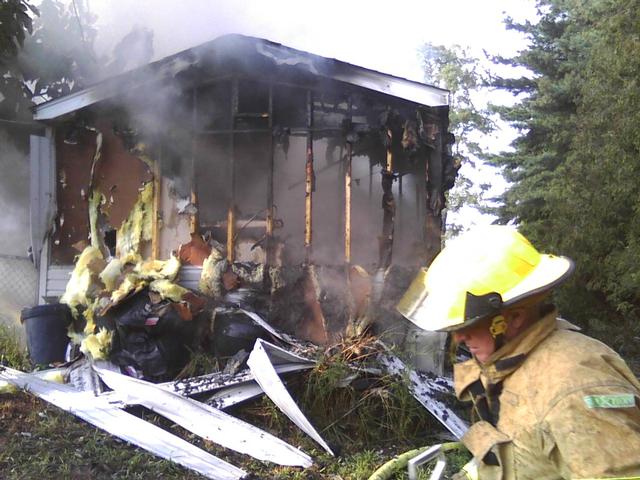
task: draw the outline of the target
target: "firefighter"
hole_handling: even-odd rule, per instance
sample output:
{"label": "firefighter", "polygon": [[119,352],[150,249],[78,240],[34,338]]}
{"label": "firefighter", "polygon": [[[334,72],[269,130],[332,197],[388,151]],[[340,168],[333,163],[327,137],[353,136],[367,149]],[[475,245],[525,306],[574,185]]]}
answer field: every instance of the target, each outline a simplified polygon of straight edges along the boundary
{"label": "firefighter", "polygon": [[473,358],[453,366],[455,393],[460,400],[472,402],[473,424],[461,440],[475,458],[467,467],[469,474],[460,473],[458,478],[501,479],[640,479],[640,384],[621,357],[603,343],[579,333],[578,328],[558,317],[556,309],[547,302],[549,292],[571,276],[574,266],[569,258],[539,253],[520,233],[510,227],[492,226],[473,230],[449,242],[429,268],[420,272],[398,305],[398,311],[424,330],[451,332],[453,341],[465,344]]}

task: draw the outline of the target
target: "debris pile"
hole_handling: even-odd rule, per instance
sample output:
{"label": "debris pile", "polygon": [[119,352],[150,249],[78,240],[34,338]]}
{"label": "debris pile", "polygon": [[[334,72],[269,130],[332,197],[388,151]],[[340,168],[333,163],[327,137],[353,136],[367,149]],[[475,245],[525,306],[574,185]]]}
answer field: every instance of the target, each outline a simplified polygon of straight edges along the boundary
{"label": "debris pile", "polygon": [[[166,341],[171,338],[186,346],[195,336],[180,337],[181,325],[210,325],[211,315],[198,320],[208,307],[201,304],[187,303],[191,318],[186,320],[180,316],[180,303],[160,294],[147,285],[130,293],[96,317],[94,328],[100,333],[87,335],[83,341],[84,353],[57,369],[29,374],[4,367],[0,369],[0,381],[28,391],[51,403],[124,440],[211,478],[238,479],[248,476],[247,472],[171,433],[141,419],[126,409],[132,406],[142,406],[171,421],[198,436],[224,447],[276,465],[305,468],[313,465],[313,458],[298,448],[261,429],[222,411],[263,394],[299,428],[329,455],[337,455],[336,446],[327,441],[317,423],[317,408],[310,408],[306,415],[301,407],[299,393],[286,387],[288,380],[311,370],[317,378],[333,378],[334,385],[356,394],[351,400],[352,412],[378,391],[385,377],[394,376],[450,433],[447,437],[459,438],[467,427],[441,397],[451,395],[451,385],[447,379],[417,374],[409,369],[381,343],[373,337],[323,348],[302,341],[271,326],[259,314],[228,302],[214,308],[214,332],[219,336],[236,341],[214,344],[213,352],[205,352],[219,360],[218,368],[203,375],[162,382],[170,373],[166,366],[175,364],[176,355],[167,356]],[[335,356],[337,351],[342,359],[339,370],[328,373],[326,359]],[[315,391],[315,406],[323,405]],[[100,350],[87,340],[93,337]],[[185,301],[184,292],[178,299]]]}

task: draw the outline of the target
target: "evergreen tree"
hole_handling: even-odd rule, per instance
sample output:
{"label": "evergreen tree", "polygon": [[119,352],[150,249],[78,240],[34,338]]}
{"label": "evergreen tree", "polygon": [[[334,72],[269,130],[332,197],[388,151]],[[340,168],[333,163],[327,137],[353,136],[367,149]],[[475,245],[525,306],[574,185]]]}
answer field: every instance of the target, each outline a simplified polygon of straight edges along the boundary
{"label": "evergreen tree", "polygon": [[547,250],[560,252],[575,259],[578,265],[573,281],[558,299],[562,313],[626,353],[631,353],[637,342],[633,337],[640,333],[640,301],[638,265],[640,261],[640,193],[637,181],[640,169],[640,92],[637,79],[640,74],[640,3],[635,0],[596,0],[589,2],[570,0],[540,0],[538,4],[539,22],[518,24],[508,20],[508,26],[526,34],[530,40],[530,47],[515,58],[497,61],[528,68],[532,73],[528,78],[498,79],[494,83],[515,93],[524,92],[529,95],[514,107],[501,109],[502,116],[520,130],[521,134],[514,144],[515,152],[494,157],[491,162],[502,167],[513,186],[504,194],[499,212],[501,221],[515,221],[532,241]]}

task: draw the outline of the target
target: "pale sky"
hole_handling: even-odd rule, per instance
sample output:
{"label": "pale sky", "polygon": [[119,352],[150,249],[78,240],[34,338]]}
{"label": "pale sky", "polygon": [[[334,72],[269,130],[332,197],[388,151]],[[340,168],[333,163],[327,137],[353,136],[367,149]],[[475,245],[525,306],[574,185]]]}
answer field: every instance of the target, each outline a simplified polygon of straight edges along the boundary
{"label": "pale sky", "polygon": [[[418,81],[424,81],[418,49],[426,42],[451,46],[456,44],[470,49],[471,54],[483,59],[484,51],[494,55],[512,56],[526,47],[525,40],[519,33],[505,30],[503,19],[508,15],[519,21],[536,18],[535,0],[326,0],[319,2],[294,0],[85,0],[91,10],[98,15],[96,46],[99,54],[110,52],[114,45],[136,25],[150,28],[154,33],[154,60],[200,44],[227,33],[238,33],[272,40],[293,48]],[[507,185],[491,168],[474,169],[465,164],[462,171],[475,181],[489,183],[493,186],[491,195],[498,195]],[[481,141],[493,152],[507,149],[516,133],[507,126],[501,124],[499,130]],[[492,220],[468,208],[449,218],[466,225],[486,223]],[[508,103],[514,100],[505,92],[485,92],[486,98],[495,103]]]}

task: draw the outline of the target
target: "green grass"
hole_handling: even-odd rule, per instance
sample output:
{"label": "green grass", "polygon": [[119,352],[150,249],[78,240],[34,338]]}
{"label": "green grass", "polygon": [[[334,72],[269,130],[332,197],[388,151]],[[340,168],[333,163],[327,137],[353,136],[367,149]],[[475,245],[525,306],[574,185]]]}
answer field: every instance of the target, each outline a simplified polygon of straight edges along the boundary
{"label": "green grass", "polygon": [[17,369],[24,370],[28,369],[30,366],[29,360],[26,348],[24,348],[18,340],[15,333],[12,328],[6,325],[0,324],[0,365],[6,365]]}
{"label": "green grass", "polygon": [[97,479],[135,479],[174,478],[197,479],[203,477],[187,471],[171,462],[162,460],[140,449],[131,446],[93,427],[65,412],[49,405],[26,393],[0,396],[0,430],[4,433],[0,439],[0,478],[9,480],[31,478]]}
{"label": "green grass", "polygon": [[[367,358],[344,355],[345,350],[325,353],[314,370],[293,376],[288,388],[303,412],[321,435],[339,455],[333,458],[298,428],[266,396],[233,408],[229,413],[268,431],[311,455],[315,464],[307,469],[278,467],[222,448],[200,438],[143,409],[135,410],[136,414],[247,471],[256,479],[329,480],[366,480],[381,465],[395,456],[417,447],[440,443],[436,436],[444,431],[437,421],[411,396],[402,379],[361,374],[353,379],[347,362],[361,362]],[[26,393],[0,395],[0,477],[7,480],[30,478],[99,479],[198,479],[203,477],[124,442]],[[29,363],[26,354],[6,329],[0,329],[0,351],[5,364],[25,370]],[[184,373],[188,375],[203,373],[215,367],[215,360],[197,354]],[[394,480],[406,478],[406,468],[395,475]]]}

